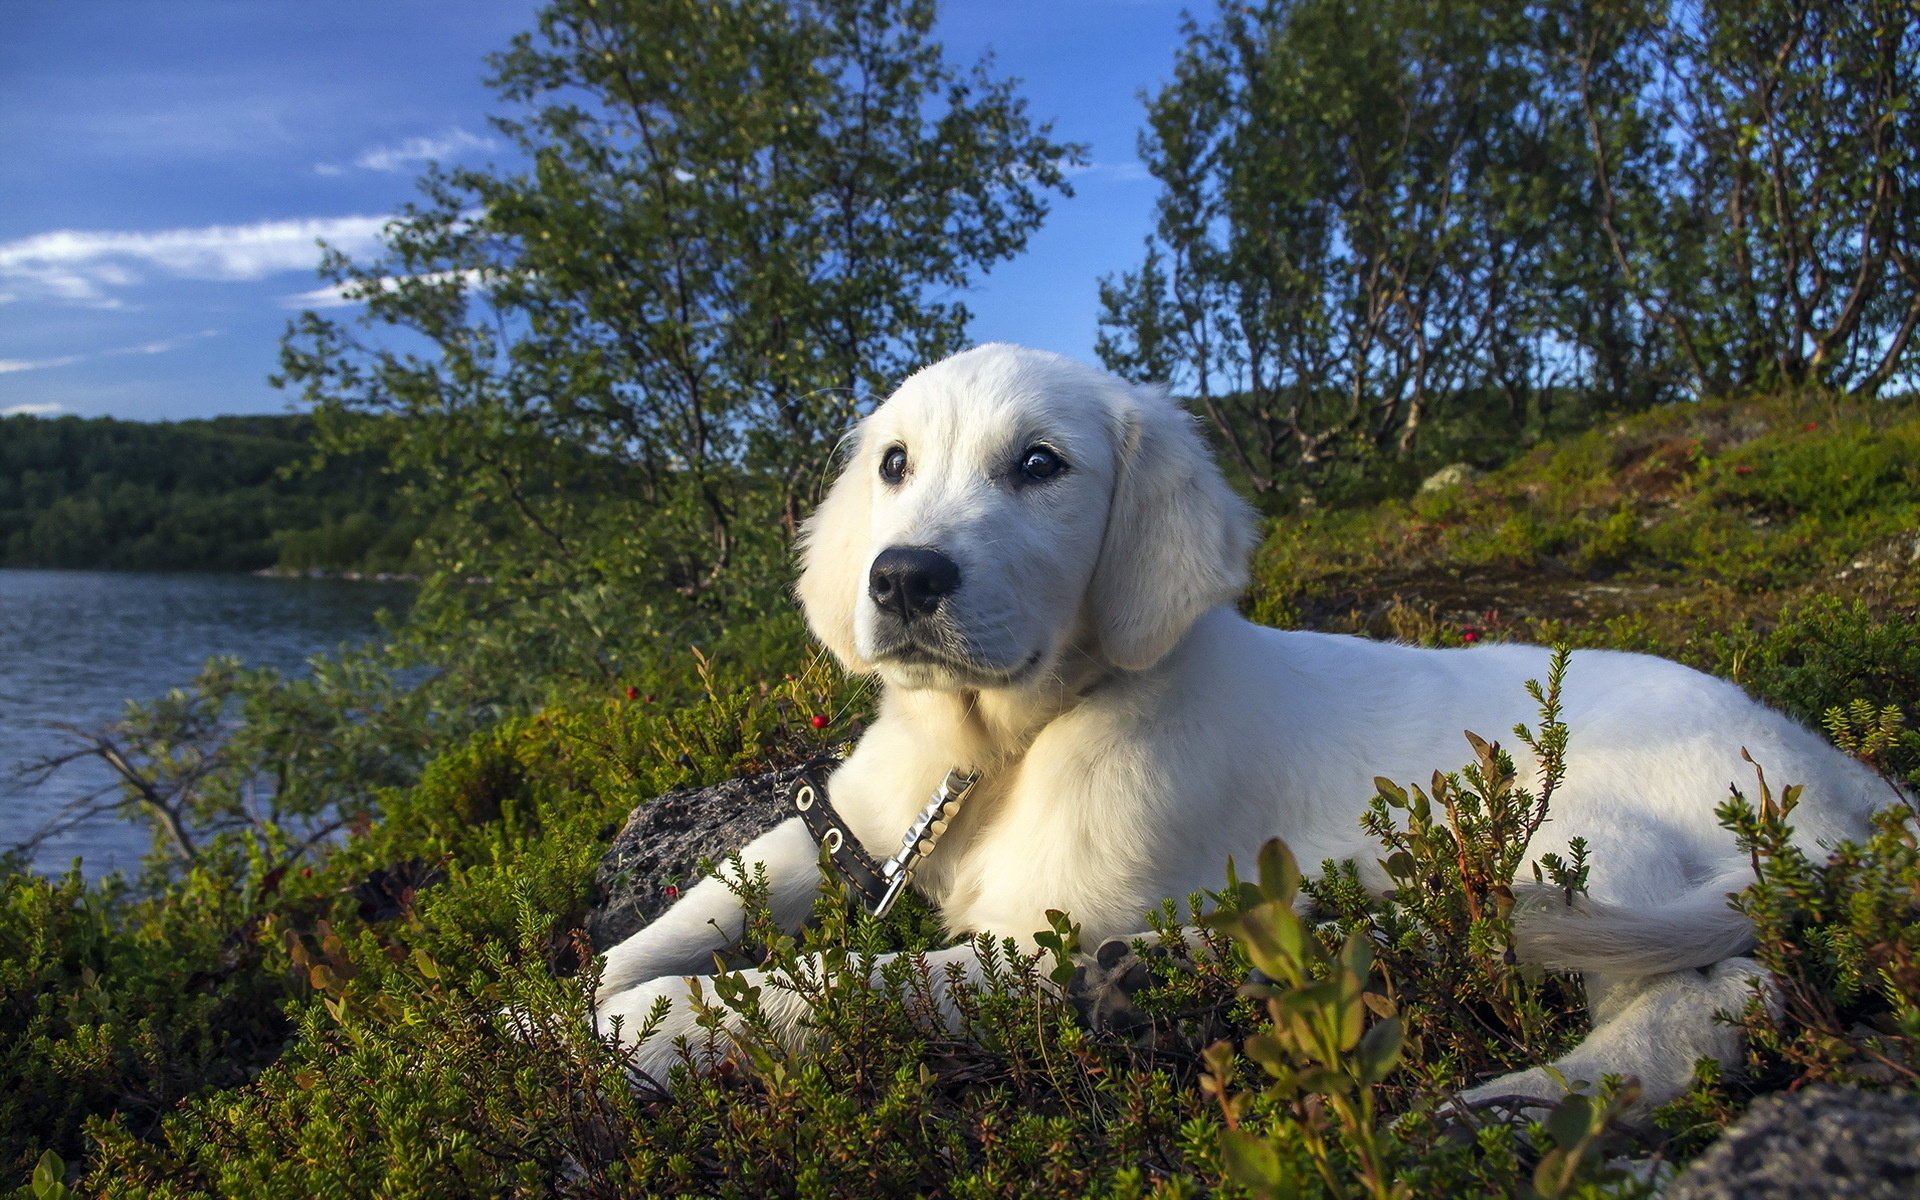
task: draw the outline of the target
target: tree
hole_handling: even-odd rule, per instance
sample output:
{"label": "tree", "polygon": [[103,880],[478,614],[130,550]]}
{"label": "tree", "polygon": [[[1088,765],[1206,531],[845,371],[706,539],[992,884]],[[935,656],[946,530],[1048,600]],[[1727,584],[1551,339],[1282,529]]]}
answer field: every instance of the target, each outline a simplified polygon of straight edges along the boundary
{"label": "tree", "polygon": [[1163,187],[1145,264],[1104,283],[1101,355],[1112,368],[1192,392],[1248,483],[1263,493],[1323,485],[1331,474],[1391,476],[1442,427],[1457,446],[1513,447],[1542,428],[1552,412],[1597,413],[1755,388],[1813,386],[1870,395],[1911,374],[1920,311],[1920,7],[1908,0],[1565,0],[1436,6],[1400,0],[1232,0],[1206,28],[1190,23],[1173,82],[1151,100],[1141,153]]}
{"label": "tree", "polygon": [[1101,354],[1111,368],[1136,375],[1160,374],[1195,395],[1245,478],[1262,493],[1336,462],[1407,453],[1435,405],[1467,391],[1534,386],[1512,340],[1503,362],[1490,355],[1497,331],[1520,323],[1520,273],[1540,251],[1541,214],[1522,228],[1512,218],[1521,199],[1508,186],[1542,156],[1519,115],[1528,104],[1529,80],[1517,49],[1526,11],[1519,5],[1495,3],[1469,22],[1406,0],[1268,2],[1225,4],[1211,29],[1190,24],[1174,82],[1152,100],[1140,151],[1163,187],[1149,257],[1140,271],[1104,282]]}
{"label": "tree", "polygon": [[355,329],[305,313],[283,343],[283,375],[314,407],[335,453],[377,440],[399,470],[418,472],[417,498],[443,516],[421,608],[450,641],[473,645],[468,619],[522,628],[514,654],[536,653],[557,628],[580,633],[581,644],[555,653],[573,671],[611,673],[640,636],[691,610],[710,615],[785,574],[780,557],[859,402],[916,364],[957,348],[969,315],[955,296],[984,268],[1021,250],[1080,150],[1057,142],[989,63],[956,70],[931,39],[931,0],[556,0],[494,65],[492,85],[514,114],[494,122],[523,160],[517,167],[428,172],[421,199],[387,228],[385,257],[362,265],[331,254],[325,272],[365,307]]}
{"label": "tree", "polygon": [[[1646,63],[1634,102],[1593,121],[1592,175],[1611,201],[1604,213],[1620,277],[1671,340],[1701,395],[1754,387],[1815,385],[1871,395],[1911,368],[1909,353],[1920,312],[1920,11],[1911,0],[1701,0],[1668,4],[1624,24],[1632,37],[1597,41],[1573,59],[1584,99],[1611,60]],[[1621,173],[1607,143],[1637,145],[1639,156],[1668,159],[1660,173]],[[1622,25],[1607,13],[1594,24]]]}

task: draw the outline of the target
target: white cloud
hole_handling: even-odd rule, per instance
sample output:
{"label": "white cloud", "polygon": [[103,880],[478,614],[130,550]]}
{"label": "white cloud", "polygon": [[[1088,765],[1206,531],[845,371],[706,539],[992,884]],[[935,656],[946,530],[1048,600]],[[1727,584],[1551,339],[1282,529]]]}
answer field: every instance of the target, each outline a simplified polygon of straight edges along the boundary
{"label": "white cloud", "polygon": [[101,351],[100,356],[105,357],[131,355],[149,355],[166,353],[204,339],[220,336],[225,331],[218,329],[205,329],[194,333]]}
{"label": "white cloud", "polygon": [[10,359],[0,359],[0,374],[6,374],[56,368],[83,361],[86,355],[68,355],[36,360]]}
{"label": "white cloud", "polygon": [[166,353],[203,339],[220,336],[224,331],[217,329],[206,329],[194,333],[132,345],[106,349],[89,354],[73,354],[34,360],[0,359],[0,374],[50,369],[67,366],[94,358]]}
{"label": "white cloud", "polygon": [[141,282],[141,269],[176,278],[230,282],[258,280],[281,272],[314,270],[321,254],[315,242],[323,240],[351,254],[365,254],[378,248],[378,235],[389,219],[383,215],[299,219],[157,231],[54,231],[0,244],[0,278],[33,285],[51,299],[113,308],[119,304],[108,291]]}
{"label": "white cloud", "polygon": [[473,134],[457,126],[436,137],[412,137],[393,144],[370,149],[355,159],[354,165],[363,169],[394,173],[404,172],[434,161],[454,158],[466,151],[492,149],[496,143],[492,138]]}
{"label": "white cloud", "polygon": [[327,177],[339,176],[345,174],[345,168],[333,163],[316,163],[312,168],[315,174]]}
{"label": "white cloud", "polygon": [[[282,297],[281,304],[285,307],[299,309],[322,309],[354,306],[363,302],[358,296],[348,294],[350,289],[357,291],[361,285],[356,284],[336,284]],[[477,269],[468,269],[457,272],[435,272],[405,278],[404,282],[418,282],[430,285],[444,283],[457,278],[466,289],[482,286],[483,272]],[[382,292],[392,292],[403,282],[403,278],[390,276],[379,279],[376,283]]]}
{"label": "white cloud", "polygon": [[41,416],[57,414],[63,410],[63,405],[56,403],[26,403],[0,409],[0,417],[25,416]]}

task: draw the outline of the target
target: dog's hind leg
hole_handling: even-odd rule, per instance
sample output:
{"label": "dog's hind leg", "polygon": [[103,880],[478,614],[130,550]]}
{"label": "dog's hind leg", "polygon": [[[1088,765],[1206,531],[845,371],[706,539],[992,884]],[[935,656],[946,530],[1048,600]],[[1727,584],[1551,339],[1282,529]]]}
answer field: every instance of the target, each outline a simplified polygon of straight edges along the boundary
{"label": "dog's hind leg", "polygon": [[[1593,1033],[1551,1067],[1569,1085],[1596,1085],[1606,1074],[1633,1078],[1641,1091],[1628,1116],[1639,1117],[1683,1094],[1691,1084],[1695,1061],[1708,1057],[1729,1068],[1737,1064],[1743,1048],[1739,1031],[1716,1016],[1722,1012],[1738,1014],[1757,993],[1770,1005],[1777,1003],[1771,977],[1751,958],[1731,958],[1704,970],[1685,970],[1634,980],[1609,980],[1596,992]],[[1524,1108],[1555,1104],[1566,1091],[1545,1068],[1533,1068],[1501,1077],[1466,1091],[1462,1098],[1471,1107],[1508,1103]]]}

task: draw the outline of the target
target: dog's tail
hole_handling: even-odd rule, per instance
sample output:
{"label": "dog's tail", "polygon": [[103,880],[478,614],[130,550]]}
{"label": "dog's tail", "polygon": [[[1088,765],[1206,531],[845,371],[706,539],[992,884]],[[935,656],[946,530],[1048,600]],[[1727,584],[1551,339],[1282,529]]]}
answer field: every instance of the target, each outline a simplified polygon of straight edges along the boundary
{"label": "dog's tail", "polygon": [[1708,966],[1745,953],[1755,945],[1754,928],[1747,917],[1730,906],[1730,898],[1753,880],[1750,874],[1729,874],[1658,907],[1641,910],[1594,902],[1578,895],[1570,905],[1561,890],[1548,886],[1516,887],[1515,950],[1521,959],[1550,969],[1640,977]]}

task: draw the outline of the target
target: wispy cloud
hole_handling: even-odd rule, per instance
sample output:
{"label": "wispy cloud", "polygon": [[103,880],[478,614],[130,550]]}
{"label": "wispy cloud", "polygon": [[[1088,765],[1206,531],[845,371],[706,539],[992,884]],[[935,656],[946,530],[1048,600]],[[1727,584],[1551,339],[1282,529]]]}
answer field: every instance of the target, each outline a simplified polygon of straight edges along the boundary
{"label": "wispy cloud", "polygon": [[204,329],[192,333],[101,351],[99,356],[108,357],[130,355],[149,355],[166,353],[199,341],[220,336],[225,331],[220,329]]}
{"label": "wispy cloud", "polygon": [[111,291],[141,282],[146,271],[176,278],[230,282],[252,281],[288,271],[312,271],[321,257],[316,242],[323,240],[353,255],[375,250],[385,215],[298,219],[156,231],[54,231],[0,244],[0,278],[28,285],[54,300],[105,307],[119,306]]}
{"label": "wispy cloud", "polygon": [[72,354],[40,359],[0,359],[0,374],[5,374],[58,368],[97,358],[166,353],[205,339],[219,336],[225,331],[217,329],[205,329],[194,333],[104,350],[92,353]]}
{"label": "wispy cloud", "polygon": [[49,358],[32,360],[22,359],[0,359],[0,374],[7,374],[56,368],[73,364],[85,360],[85,355],[67,355]]}
{"label": "wispy cloud", "polygon": [[[412,137],[366,150],[354,159],[353,165],[359,169],[401,174],[420,168],[431,162],[451,160],[467,152],[494,148],[497,144],[493,138],[472,133],[460,127],[453,127],[438,135]],[[345,168],[338,163],[317,163],[313,170],[324,177],[344,174]]]}
{"label": "wispy cloud", "polygon": [[25,403],[0,409],[0,417],[25,416],[40,416],[53,415],[63,411],[64,406],[58,403]]}
{"label": "wispy cloud", "polygon": [[[348,292],[359,292],[361,284],[331,285],[282,297],[281,304],[285,307],[299,309],[324,309],[354,306],[363,302],[362,296]],[[478,287],[482,282],[484,273],[476,268],[454,272],[436,272],[407,277],[383,277],[376,282],[381,292],[393,292],[404,282],[414,282],[432,285],[458,279],[465,288]]]}

